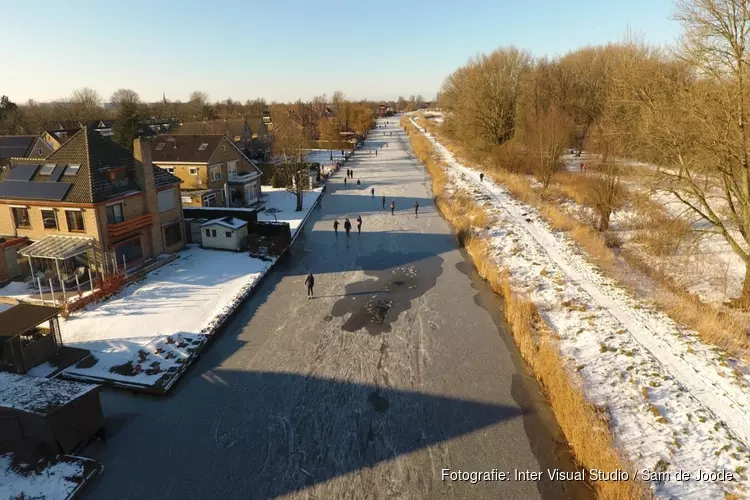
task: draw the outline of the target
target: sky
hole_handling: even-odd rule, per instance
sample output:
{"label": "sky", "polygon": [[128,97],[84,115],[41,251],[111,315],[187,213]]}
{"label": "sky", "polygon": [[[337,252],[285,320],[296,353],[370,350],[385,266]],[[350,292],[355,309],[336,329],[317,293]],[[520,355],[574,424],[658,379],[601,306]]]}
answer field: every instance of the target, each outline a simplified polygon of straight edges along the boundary
{"label": "sky", "polygon": [[671,45],[681,33],[679,24],[670,19],[675,9],[672,0],[630,0],[626,1],[578,0],[572,3],[556,0],[391,0],[369,1],[309,0],[224,0],[100,1],[0,0],[0,17],[6,20],[0,33],[3,48],[0,60],[0,94],[8,95],[13,102],[49,101],[69,96],[77,87],[94,87],[106,101],[117,88],[132,88],[146,101],[160,100],[163,92],[169,100],[186,100],[193,89],[207,92],[211,100],[264,98],[268,101],[310,100],[313,96],[340,90],[350,99],[387,99],[420,94],[429,100],[434,97],[445,77],[475,55],[512,44],[537,56],[558,56],[581,46],[603,44],[631,34],[653,44]]}

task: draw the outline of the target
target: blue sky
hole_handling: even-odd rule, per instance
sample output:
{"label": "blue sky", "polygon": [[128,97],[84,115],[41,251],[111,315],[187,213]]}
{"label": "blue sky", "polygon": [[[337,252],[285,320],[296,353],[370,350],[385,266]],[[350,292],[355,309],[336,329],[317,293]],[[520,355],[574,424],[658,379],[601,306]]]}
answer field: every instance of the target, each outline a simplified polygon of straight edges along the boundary
{"label": "blue sky", "polygon": [[303,99],[340,89],[350,98],[392,99],[400,95],[421,94],[428,99],[433,98],[444,77],[475,54],[512,44],[538,55],[558,55],[580,46],[617,41],[629,32],[655,44],[670,44],[679,36],[680,26],[670,19],[674,6],[671,0],[632,0],[624,1],[580,0],[573,2],[550,0],[395,1],[282,0],[250,1],[233,0],[96,1],[0,0],[0,18],[5,19],[0,37],[4,42],[0,66],[0,92],[21,103],[30,98],[45,101],[67,96],[76,88],[87,86],[97,89],[106,100],[117,87],[133,88],[147,101],[159,99],[164,91],[168,99],[185,101],[192,90],[205,90],[212,100],[264,97],[269,101]]}

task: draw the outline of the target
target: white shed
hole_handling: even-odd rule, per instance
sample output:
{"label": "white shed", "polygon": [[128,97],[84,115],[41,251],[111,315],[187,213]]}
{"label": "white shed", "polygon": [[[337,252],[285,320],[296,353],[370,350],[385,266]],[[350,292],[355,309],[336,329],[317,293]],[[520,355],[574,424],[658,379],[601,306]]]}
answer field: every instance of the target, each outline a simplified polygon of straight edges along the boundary
{"label": "white shed", "polygon": [[243,220],[229,216],[207,221],[201,225],[201,245],[205,248],[211,248],[238,251],[245,249],[248,233],[247,222]]}

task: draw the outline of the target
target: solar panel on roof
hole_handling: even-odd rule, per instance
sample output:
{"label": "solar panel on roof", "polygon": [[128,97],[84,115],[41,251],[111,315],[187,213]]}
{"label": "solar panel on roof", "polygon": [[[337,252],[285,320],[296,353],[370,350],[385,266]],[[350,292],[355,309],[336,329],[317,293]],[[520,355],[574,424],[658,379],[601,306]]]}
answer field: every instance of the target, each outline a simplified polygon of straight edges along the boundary
{"label": "solar panel on roof", "polygon": [[50,175],[50,179],[48,179],[52,182],[56,182],[59,180],[63,173],[66,167],[66,165],[62,164],[57,164]]}
{"label": "solar panel on roof", "polygon": [[0,185],[0,198],[14,198],[59,201],[63,199],[72,185],[68,183],[36,182],[16,180],[5,180]]}
{"label": "solar panel on roof", "polygon": [[35,164],[37,165],[19,165],[13,166],[6,176],[6,179],[11,180],[25,181],[29,181],[39,167],[41,165]]}

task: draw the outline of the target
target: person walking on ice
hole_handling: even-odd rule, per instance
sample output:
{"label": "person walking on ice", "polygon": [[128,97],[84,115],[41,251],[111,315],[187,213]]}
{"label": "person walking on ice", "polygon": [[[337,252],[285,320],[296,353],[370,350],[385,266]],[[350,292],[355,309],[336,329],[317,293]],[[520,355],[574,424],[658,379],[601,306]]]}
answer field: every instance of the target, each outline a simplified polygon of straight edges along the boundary
{"label": "person walking on ice", "polygon": [[392,200],[390,207],[392,215],[394,215],[395,207],[395,200]]}
{"label": "person walking on ice", "polygon": [[361,230],[362,222],[361,216],[358,215],[358,216],[356,220],[357,224],[358,234],[361,234]]}
{"label": "person walking on ice", "polygon": [[374,192],[375,192],[374,188],[375,187],[371,188],[371,197],[374,198]]}
{"label": "person walking on ice", "polygon": [[382,199],[382,208],[384,211],[386,203],[386,198],[383,194]]}
{"label": "person walking on ice", "polygon": [[485,173],[480,173],[480,182],[483,182],[484,174]]}
{"label": "person walking on ice", "polygon": [[419,205],[418,201],[415,201],[415,217],[418,218],[418,215]]}
{"label": "person walking on ice", "polygon": [[350,232],[351,228],[351,223],[348,218],[346,218],[344,224],[344,226],[347,237],[349,237]]}
{"label": "person walking on ice", "polygon": [[361,183],[359,179],[358,178],[357,183],[358,190],[361,189]]}
{"label": "person walking on ice", "polygon": [[314,297],[314,285],[315,279],[312,273],[309,273],[307,277],[306,276],[305,284],[307,288],[308,298],[309,299],[315,298]]}
{"label": "person walking on ice", "polygon": [[377,157],[378,151],[376,148],[375,153],[376,158]]}
{"label": "person walking on ice", "polygon": [[336,219],[333,224],[334,230],[336,235],[338,234],[338,230],[339,224],[338,220]]}

